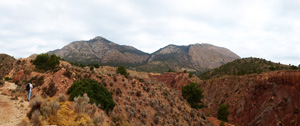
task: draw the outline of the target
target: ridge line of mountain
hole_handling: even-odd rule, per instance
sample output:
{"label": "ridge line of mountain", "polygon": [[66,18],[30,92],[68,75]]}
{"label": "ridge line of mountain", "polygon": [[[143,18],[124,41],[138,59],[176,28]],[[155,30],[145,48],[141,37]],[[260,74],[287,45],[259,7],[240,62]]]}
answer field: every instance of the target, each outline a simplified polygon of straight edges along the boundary
{"label": "ridge line of mountain", "polygon": [[116,66],[123,65],[139,71],[154,72],[163,72],[172,69],[177,71],[182,70],[192,71],[197,72],[202,72],[222,65],[228,62],[230,62],[236,59],[240,59],[240,57],[228,49],[204,43],[205,44],[199,44],[199,43],[187,45],[179,45],[170,44],[152,53],[147,53],[140,50],[132,46],[126,45],[120,45],[100,36],[94,38],[87,41],[82,40],[80,41],[74,41],[60,49],[47,52],[50,54],[55,54],[67,60],[68,61],[87,64],[88,63],[99,63],[103,65]]}

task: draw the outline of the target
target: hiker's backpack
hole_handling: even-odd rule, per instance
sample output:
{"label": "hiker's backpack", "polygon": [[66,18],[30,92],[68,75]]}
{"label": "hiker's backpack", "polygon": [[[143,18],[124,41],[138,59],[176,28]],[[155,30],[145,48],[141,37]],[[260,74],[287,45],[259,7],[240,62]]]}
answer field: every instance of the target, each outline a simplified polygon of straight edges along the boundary
{"label": "hiker's backpack", "polygon": [[28,83],[26,87],[26,91],[29,91],[30,89],[30,84]]}

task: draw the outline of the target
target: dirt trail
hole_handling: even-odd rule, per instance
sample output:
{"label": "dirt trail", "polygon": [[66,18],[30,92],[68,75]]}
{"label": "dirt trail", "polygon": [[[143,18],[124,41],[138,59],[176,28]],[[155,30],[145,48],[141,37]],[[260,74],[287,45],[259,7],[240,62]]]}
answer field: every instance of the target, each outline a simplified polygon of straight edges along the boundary
{"label": "dirt trail", "polygon": [[18,97],[18,100],[11,100],[12,96],[8,96],[9,93],[6,93],[10,90],[13,90],[18,86],[13,83],[7,82],[6,81],[3,87],[0,87],[0,126],[10,126],[17,125],[22,119],[26,117],[26,114],[29,110],[29,102],[26,101],[26,96],[22,97]]}

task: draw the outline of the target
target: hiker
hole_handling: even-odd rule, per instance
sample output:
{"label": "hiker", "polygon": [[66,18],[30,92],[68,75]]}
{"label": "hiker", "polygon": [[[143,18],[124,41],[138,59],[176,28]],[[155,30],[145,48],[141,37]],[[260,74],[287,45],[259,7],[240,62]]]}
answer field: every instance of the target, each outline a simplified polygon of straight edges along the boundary
{"label": "hiker", "polygon": [[27,96],[27,100],[30,101],[31,94],[31,90],[33,87],[33,85],[29,82],[26,87],[27,93],[28,91]]}

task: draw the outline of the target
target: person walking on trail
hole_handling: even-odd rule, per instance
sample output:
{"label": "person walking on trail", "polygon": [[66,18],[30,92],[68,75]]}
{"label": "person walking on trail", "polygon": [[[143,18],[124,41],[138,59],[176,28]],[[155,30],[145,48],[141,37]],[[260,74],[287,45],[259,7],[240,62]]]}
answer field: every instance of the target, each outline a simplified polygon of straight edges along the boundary
{"label": "person walking on trail", "polygon": [[31,90],[33,87],[33,85],[29,82],[26,87],[27,93],[27,100],[30,101],[31,94]]}

